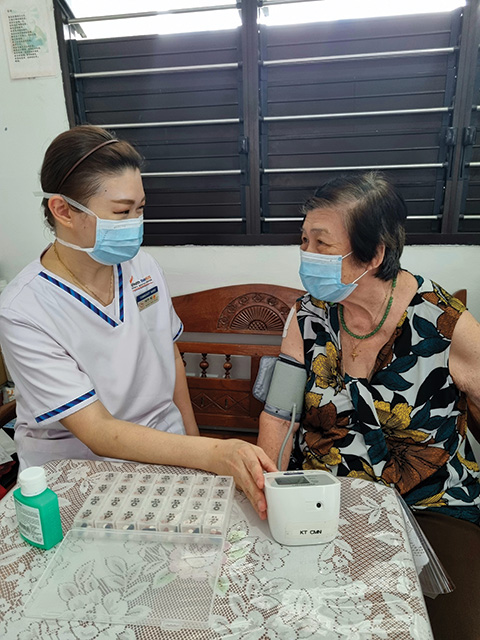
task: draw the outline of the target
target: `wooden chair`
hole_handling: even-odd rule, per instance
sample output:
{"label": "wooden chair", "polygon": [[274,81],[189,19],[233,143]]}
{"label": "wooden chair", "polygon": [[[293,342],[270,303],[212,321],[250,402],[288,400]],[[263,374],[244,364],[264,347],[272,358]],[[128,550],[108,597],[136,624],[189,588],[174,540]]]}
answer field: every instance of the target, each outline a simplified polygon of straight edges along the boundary
{"label": "wooden chair", "polygon": [[453,295],[455,297],[462,302],[462,304],[466,306],[467,302],[467,290],[465,289],[461,289],[456,291]]}
{"label": "wooden chair", "polygon": [[[178,344],[181,354],[201,354],[198,375],[189,376],[187,371],[187,379],[195,415],[202,434],[218,437],[239,437],[255,444],[258,432],[258,418],[264,405],[252,397],[252,388],[256,378],[261,357],[265,355],[278,355],[284,325],[291,307],[305,291],[269,284],[247,284],[223,287],[175,297],[173,303],[176,311],[184,324],[185,332]],[[230,359],[234,356],[242,356],[251,358],[248,379],[236,378],[235,366]],[[219,377],[208,377],[211,357],[214,353],[223,356],[223,374]]]}
{"label": "wooden chair", "polygon": [[13,401],[6,404],[0,406],[0,428],[12,420],[16,417],[16,401]]}
{"label": "wooden chair", "polygon": [[[13,455],[13,461],[0,464],[0,498],[9,490],[13,487],[16,481],[18,470],[18,459],[15,453]],[[13,401],[0,406],[0,429],[6,424],[16,417],[16,402]]]}

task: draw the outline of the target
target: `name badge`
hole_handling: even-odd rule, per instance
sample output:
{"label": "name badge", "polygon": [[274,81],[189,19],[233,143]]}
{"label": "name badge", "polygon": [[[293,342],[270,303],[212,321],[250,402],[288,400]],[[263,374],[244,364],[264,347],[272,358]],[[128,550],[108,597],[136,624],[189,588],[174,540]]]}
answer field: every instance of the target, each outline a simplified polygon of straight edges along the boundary
{"label": "name badge", "polygon": [[158,288],[156,286],[138,295],[136,298],[137,305],[140,311],[142,311],[146,308],[159,301]]}

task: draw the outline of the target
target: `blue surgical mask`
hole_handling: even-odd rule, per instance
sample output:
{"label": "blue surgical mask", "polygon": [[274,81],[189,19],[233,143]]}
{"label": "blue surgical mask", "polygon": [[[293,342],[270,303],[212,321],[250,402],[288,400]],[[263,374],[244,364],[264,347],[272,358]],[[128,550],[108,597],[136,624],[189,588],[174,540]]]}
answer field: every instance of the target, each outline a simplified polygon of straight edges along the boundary
{"label": "blue surgical mask", "polygon": [[72,206],[96,218],[96,240],[93,248],[84,248],[57,238],[56,241],[65,246],[88,253],[96,261],[105,265],[111,265],[130,260],[137,255],[143,240],[143,215],[133,219],[117,220],[102,219],[88,208],[68,197],[60,194],[43,193],[43,196],[48,198],[54,195],[59,195]]}
{"label": "blue surgical mask", "polygon": [[342,301],[346,298],[354,291],[357,286],[356,282],[367,273],[368,269],[350,284],[345,284],[341,282],[342,266],[342,260],[351,255],[351,252],[344,256],[338,255],[331,255],[312,253],[300,250],[301,260],[299,274],[304,287],[310,295],[316,299],[332,303],[337,303]]}

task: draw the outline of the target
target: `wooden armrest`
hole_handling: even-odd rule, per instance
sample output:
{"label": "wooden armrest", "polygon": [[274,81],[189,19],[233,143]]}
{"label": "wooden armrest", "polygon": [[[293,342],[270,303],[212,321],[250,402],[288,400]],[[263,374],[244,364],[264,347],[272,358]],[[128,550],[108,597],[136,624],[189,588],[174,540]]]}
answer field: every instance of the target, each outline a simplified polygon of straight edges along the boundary
{"label": "wooden armrest", "polygon": [[8,403],[0,406],[0,427],[1,427],[12,420],[16,417],[16,401],[12,401]]}

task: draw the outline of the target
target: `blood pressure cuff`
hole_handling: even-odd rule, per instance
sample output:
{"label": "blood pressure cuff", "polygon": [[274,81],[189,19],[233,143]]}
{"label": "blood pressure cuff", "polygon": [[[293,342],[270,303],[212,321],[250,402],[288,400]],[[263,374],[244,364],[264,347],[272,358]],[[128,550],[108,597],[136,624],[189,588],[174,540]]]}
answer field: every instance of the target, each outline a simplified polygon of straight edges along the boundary
{"label": "blood pressure cuff", "polygon": [[261,358],[259,370],[252,392],[255,398],[265,403],[264,411],[269,414],[285,420],[291,420],[293,405],[296,404],[295,421],[299,420],[302,412],[307,374],[304,365],[288,355],[280,354],[278,358],[267,356]]}

